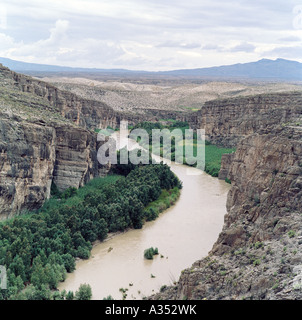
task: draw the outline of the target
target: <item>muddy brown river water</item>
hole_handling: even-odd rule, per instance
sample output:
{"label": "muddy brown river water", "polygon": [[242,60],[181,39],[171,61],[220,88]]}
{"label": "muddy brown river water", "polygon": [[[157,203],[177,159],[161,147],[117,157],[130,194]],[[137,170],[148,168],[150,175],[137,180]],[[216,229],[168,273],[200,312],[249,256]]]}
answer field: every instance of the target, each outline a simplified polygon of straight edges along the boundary
{"label": "muddy brown river water", "polygon": [[[226,207],[226,198],[230,185],[195,169],[182,165],[171,163],[171,169],[183,183],[183,188],[179,199],[174,206],[165,211],[155,221],[147,222],[140,230],[130,230],[94,246],[91,253],[91,258],[87,260],[81,260],[76,263],[76,270],[68,276],[64,283],[60,283],[59,290],[71,290],[76,291],[81,284],[86,283],[91,285],[94,300],[101,300],[109,295],[116,299],[122,299],[123,295],[119,288],[127,289],[127,299],[140,299],[153,293],[158,292],[163,285],[170,285],[177,281],[183,269],[188,268],[195,262],[208,254],[222,229]],[[158,247],[159,255],[155,256],[154,260],[145,260],[143,254],[145,249],[151,247]]]}

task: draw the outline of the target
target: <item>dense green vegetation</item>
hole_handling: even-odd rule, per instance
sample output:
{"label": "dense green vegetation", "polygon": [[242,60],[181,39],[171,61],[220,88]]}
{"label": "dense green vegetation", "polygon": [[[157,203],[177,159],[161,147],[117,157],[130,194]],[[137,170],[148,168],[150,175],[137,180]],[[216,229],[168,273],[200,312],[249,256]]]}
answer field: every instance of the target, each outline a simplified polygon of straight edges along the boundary
{"label": "dense green vegetation", "polygon": [[59,282],[66,278],[66,273],[75,270],[75,258],[89,258],[93,241],[102,240],[106,237],[108,232],[113,232],[130,228],[141,228],[145,220],[154,219],[158,213],[152,211],[148,205],[159,199],[166,200],[165,194],[175,196],[175,190],[181,187],[181,183],[166,164],[142,165],[133,166],[124,172],[119,165],[114,169],[122,175],[113,175],[103,178],[98,178],[91,181],[85,186],[79,189],[71,188],[62,193],[53,184],[52,189],[53,196],[39,211],[30,213],[0,223],[0,265],[5,265],[7,269],[8,290],[0,290],[0,300],[5,299],[47,300],[52,299],[81,300],[91,298],[91,289],[84,285],[76,292],[60,293],[56,290]]}
{"label": "dense green vegetation", "polygon": [[214,177],[218,177],[219,172],[221,167],[221,158],[223,154],[227,154],[230,153],[235,152],[235,149],[224,148],[222,147],[218,147],[209,143],[206,143],[205,148],[205,171],[209,174]]}
{"label": "dense green vegetation", "polygon": [[150,247],[152,248],[145,249],[144,252],[144,258],[148,260],[153,260],[153,256],[156,255],[158,255],[158,248],[156,248]]}
{"label": "dense green vegetation", "polygon": [[[139,137],[138,141],[142,146],[151,152],[155,154],[160,155],[163,157],[171,157],[172,162],[176,160],[176,145],[179,144],[183,145],[182,159],[178,159],[179,162],[189,165],[184,157],[186,148],[184,137],[185,130],[190,128],[187,122],[177,121],[173,120],[171,123],[164,125],[160,122],[155,123],[149,122],[143,122],[136,125],[133,129],[137,129],[141,128],[145,130],[148,134],[148,139],[140,138]],[[231,153],[235,151],[235,149],[224,148],[213,145],[209,142],[205,140],[205,171],[209,174],[214,177],[218,177],[221,165],[221,158],[223,154]],[[171,148],[164,149],[163,138],[159,141],[159,145],[155,143],[155,149],[154,151],[151,144],[152,138],[152,129],[161,129],[159,130],[167,129],[171,132],[175,129],[180,129],[183,135],[181,138],[175,137],[177,138],[172,137],[171,142]],[[197,134],[198,133],[194,132],[193,137],[193,155],[196,156],[197,152]],[[160,153],[156,152],[160,149]]]}
{"label": "dense green vegetation", "polygon": [[161,129],[159,130],[166,129],[172,130],[175,129],[180,129],[184,132],[185,129],[189,129],[189,125],[187,122],[172,120],[168,120],[166,121],[170,124],[163,124],[160,122],[145,122],[139,123],[132,128],[134,129],[138,129],[142,128],[142,129],[146,130],[150,137],[151,137],[152,131],[154,129]]}
{"label": "dense green vegetation", "polygon": [[168,190],[164,189],[158,199],[154,201],[149,203],[144,210],[144,217],[145,215],[147,221],[151,221],[156,219],[160,213],[172,206],[177,200],[179,198],[180,194],[180,187],[178,186],[179,187],[175,187],[172,189]]}

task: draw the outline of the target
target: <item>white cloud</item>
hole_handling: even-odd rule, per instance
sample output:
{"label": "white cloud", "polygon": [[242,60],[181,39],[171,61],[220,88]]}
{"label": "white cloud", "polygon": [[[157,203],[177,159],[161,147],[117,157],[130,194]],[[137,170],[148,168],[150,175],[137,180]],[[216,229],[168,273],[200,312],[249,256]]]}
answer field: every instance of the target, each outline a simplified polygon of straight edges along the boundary
{"label": "white cloud", "polygon": [[81,39],[81,41],[75,41],[68,36],[69,22],[65,20],[58,20],[53,28],[50,29],[48,38],[39,40],[25,45],[23,42],[17,43],[12,38],[0,33],[1,55],[15,59],[19,59],[28,62],[59,64],[64,64],[74,66],[70,61],[75,61],[80,64],[85,63],[91,67],[94,67],[96,62],[105,64],[121,56],[125,53],[121,47],[114,43],[93,39]]}
{"label": "white cloud", "polygon": [[163,42],[155,46],[158,48],[177,48],[190,49],[194,49],[202,47],[200,43],[188,43],[184,41],[183,42],[179,42],[170,40]]}
{"label": "white cloud", "polygon": [[293,9],[302,0],[256,0],[252,1],[246,0],[193,0],[187,1],[177,0],[45,0],[1,0],[7,11],[7,28],[0,33],[0,56],[32,62],[84,67],[115,68],[129,68],[155,70],[163,70],[181,68],[194,68],[223,64],[229,64],[260,59],[265,54],[274,59],[279,53],[284,58],[302,59],[297,53],[302,38],[301,31],[293,29]]}
{"label": "white cloud", "polygon": [[55,22],[55,27],[51,28],[49,36],[47,39],[43,39],[32,43],[26,44],[22,42],[18,43],[12,41],[12,46],[9,51],[11,56],[20,57],[25,57],[29,56],[31,57],[35,57],[43,55],[44,57],[48,57],[53,55],[57,55],[67,38],[66,33],[68,29],[69,22],[64,20],[59,20]]}
{"label": "white cloud", "polygon": [[[295,36],[288,35],[290,36],[286,36],[278,39],[280,40],[278,41],[285,42],[300,42],[302,41],[302,37]],[[300,35],[302,36],[302,34]]]}
{"label": "white cloud", "polygon": [[229,49],[230,52],[254,52],[256,48],[255,45],[248,43],[243,43],[239,44]]}
{"label": "white cloud", "polygon": [[263,53],[263,56],[271,56],[277,58],[283,58],[300,60],[301,56],[302,48],[302,44],[295,46],[287,46],[275,47],[274,49],[267,51]]}
{"label": "white cloud", "polygon": [[219,45],[215,44],[208,44],[204,46],[201,48],[204,50],[221,51],[223,50],[223,47]]}
{"label": "white cloud", "polygon": [[5,35],[7,34],[1,33],[0,34],[0,46],[1,50],[6,50],[10,48],[14,45],[14,39],[12,37]]}

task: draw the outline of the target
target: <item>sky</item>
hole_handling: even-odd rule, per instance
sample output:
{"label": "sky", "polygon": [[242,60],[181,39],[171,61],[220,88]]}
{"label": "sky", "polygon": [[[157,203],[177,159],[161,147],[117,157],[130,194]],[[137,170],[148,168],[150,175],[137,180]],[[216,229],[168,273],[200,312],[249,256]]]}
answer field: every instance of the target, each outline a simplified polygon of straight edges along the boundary
{"label": "sky", "polygon": [[0,56],[27,62],[76,67],[101,68],[123,68],[133,70],[159,71],[208,67],[255,61],[265,58],[270,59],[282,58],[302,62],[302,0],[157,0],[0,0]]}

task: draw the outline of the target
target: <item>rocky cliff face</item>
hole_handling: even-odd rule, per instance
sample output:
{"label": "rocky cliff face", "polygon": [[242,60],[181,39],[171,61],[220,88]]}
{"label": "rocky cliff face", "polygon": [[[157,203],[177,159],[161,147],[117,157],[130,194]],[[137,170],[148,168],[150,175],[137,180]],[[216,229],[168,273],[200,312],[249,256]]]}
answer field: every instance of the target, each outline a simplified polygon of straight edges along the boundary
{"label": "rocky cliff face", "polygon": [[23,121],[17,117],[10,117],[1,113],[0,118],[0,205],[1,211],[0,218],[10,217],[16,213],[25,210],[31,210],[39,208],[50,195],[50,188],[53,181],[61,191],[69,187],[78,187],[82,186],[93,177],[99,176],[102,169],[97,160],[97,146],[96,135],[85,129],[68,125],[60,126],[51,126],[32,123]]}
{"label": "rocky cliff face", "polygon": [[225,217],[225,223],[219,238],[207,257],[193,264],[191,268],[183,272],[177,285],[151,298],[161,299],[302,299],[302,293],[302,234],[301,230],[302,220],[302,129],[291,125],[287,127],[280,127],[269,130],[263,130],[242,140],[239,144],[230,166],[229,175],[232,181],[232,187],[228,195],[227,206],[228,213]]}
{"label": "rocky cliff face", "polygon": [[1,212],[0,217],[5,218],[23,209],[34,209],[40,206],[49,195],[55,161],[55,146],[56,134],[54,128],[45,126],[41,126],[29,123],[19,122],[17,118],[13,119],[9,117],[5,118],[0,118],[0,207]]}
{"label": "rocky cliff face", "polygon": [[68,127],[55,127],[56,136],[55,161],[53,176],[53,181],[60,190],[64,190],[69,187],[73,187],[77,188],[82,186],[94,177],[99,176],[100,172],[99,171],[101,167],[98,163],[97,158],[97,146],[96,135],[93,134],[85,129]]}
{"label": "rocky cliff face", "polygon": [[228,147],[236,147],[239,142],[245,137],[266,128],[271,128],[279,124],[286,124],[302,115],[302,95],[300,91],[295,93],[261,94],[261,95],[246,97],[231,99],[219,100],[206,102],[202,110],[196,114],[197,120],[191,124],[194,125],[197,121],[197,127],[205,129],[206,139],[217,145],[222,145]]}
{"label": "rocky cliff face", "polygon": [[39,208],[50,195],[51,184],[55,183],[60,190],[64,190],[69,187],[80,187],[92,178],[106,172],[106,168],[99,165],[97,157],[98,144],[96,134],[93,129],[110,125],[114,126],[121,119],[106,105],[94,105],[92,101],[85,101],[72,94],[61,92],[52,86],[15,73],[5,68],[0,68],[0,205],[0,219],[4,219],[24,210],[31,210]]}

